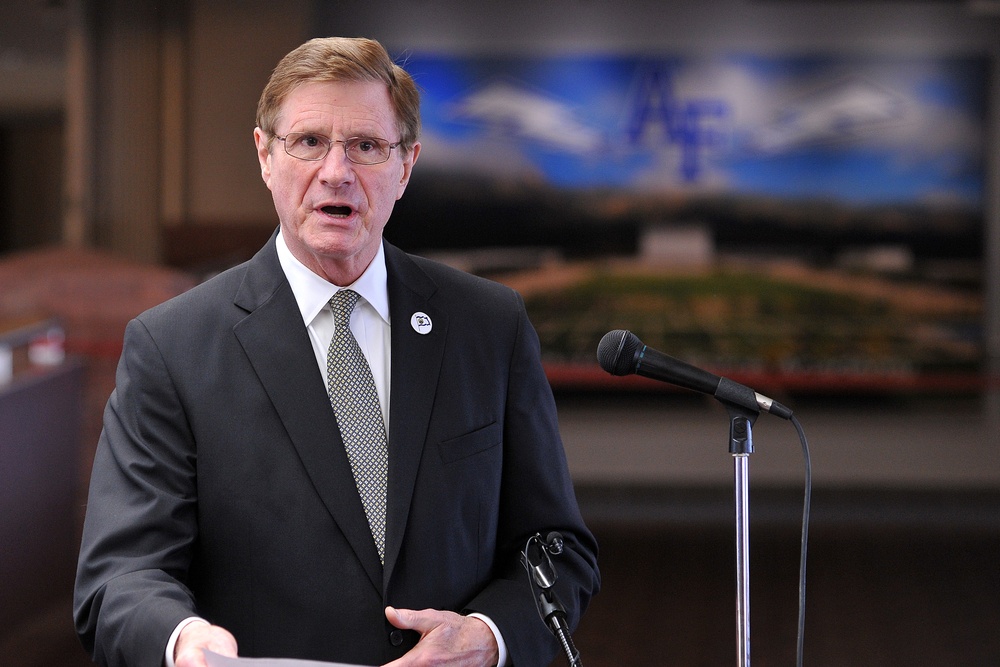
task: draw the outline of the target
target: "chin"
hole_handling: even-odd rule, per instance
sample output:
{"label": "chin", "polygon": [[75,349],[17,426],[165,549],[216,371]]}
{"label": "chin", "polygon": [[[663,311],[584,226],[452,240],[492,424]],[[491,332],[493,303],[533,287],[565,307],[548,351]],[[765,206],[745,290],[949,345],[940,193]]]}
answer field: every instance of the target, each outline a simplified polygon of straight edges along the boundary
{"label": "chin", "polygon": [[358,229],[329,226],[314,227],[303,234],[301,240],[302,244],[311,251],[319,255],[328,254],[339,255],[345,253],[350,253],[351,249],[362,244]]}

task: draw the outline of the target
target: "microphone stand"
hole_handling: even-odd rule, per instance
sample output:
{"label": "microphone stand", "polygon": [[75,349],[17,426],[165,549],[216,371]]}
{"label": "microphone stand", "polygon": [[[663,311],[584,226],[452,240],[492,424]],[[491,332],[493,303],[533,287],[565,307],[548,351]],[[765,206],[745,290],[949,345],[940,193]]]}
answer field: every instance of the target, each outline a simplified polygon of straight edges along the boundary
{"label": "microphone stand", "polygon": [[[716,376],[648,348],[632,332],[616,330],[604,335],[598,347],[598,361],[602,368],[613,375],[626,375],[634,373],[712,395],[726,406],[730,417],[730,452],[734,457],[736,527],[737,639],[738,667],[750,667],[749,579],[749,506],[748,499],[749,477],[749,455],[753,452],[752,427],[761,409],[786,419],[792,419],[792,411],[745,386],[723,377]],[[803,530],[803,565],[800,569],[800,591],[804,591],[805,518]],[[803,606],[800,601],[800,629]]]}
{"label": "microphone stand", "polygon": [[750,617],[749,518],[749,456],[753,452],[752,425],[760,413],[722,399],[719,399],[726,405],[730,420],[730,437],[729,450],[734,459],[735,524],[736,582],[737,662],[737,667],[750,667]]}
{"label": "microphone stand", "polygon": [[583,667],[579,653],[574,644],[565,617],[565,609],[555,592],[550,589],[543,589],[538,596],[540,613],[547,622],[551,631],[560,643],[567,658],[570,667]]}

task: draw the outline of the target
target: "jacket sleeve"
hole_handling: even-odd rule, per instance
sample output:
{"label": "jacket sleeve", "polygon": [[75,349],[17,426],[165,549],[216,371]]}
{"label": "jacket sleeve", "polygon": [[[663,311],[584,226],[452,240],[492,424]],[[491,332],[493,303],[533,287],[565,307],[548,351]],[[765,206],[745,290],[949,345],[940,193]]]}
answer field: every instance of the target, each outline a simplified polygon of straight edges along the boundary
{"label": "jacket sleeve", "polygon": [[503,472],[499,525],[497,575],[468,606],[468,610],[487,614],[498,626],[507,645],[512,664],[521,667],[549,664],[560,647],[538,613],[527,572],[520,562],[520,554],[529,538],[536,533],[560,532],[565,540],[565,551],[553,560],[558,577],[554,590],[565,607],[570,628],[575,629],[592,596],[598,592],[600,584],[596,541],[584,523],[577,504],[558,427],[554,398],[541,364],[538,338],[525,313],[523,303],[517,296],[519,309],[518,329],[510,359],[509,381],[505,414]]}
{"label": "jacket sleeve", "polygon": [[123,352],[117,371],[116,386],[104,412],[104,425],[93,467],[74,596],[74,617],[82,642],[97,663],[111,667],[161,664],[170,633],[182,619],[194,614],[194,599],[184,583],[197,530],[195,494],[195,457],[193,443],[172,380],[151,336],[140,321],[132,320],[126,330]]}

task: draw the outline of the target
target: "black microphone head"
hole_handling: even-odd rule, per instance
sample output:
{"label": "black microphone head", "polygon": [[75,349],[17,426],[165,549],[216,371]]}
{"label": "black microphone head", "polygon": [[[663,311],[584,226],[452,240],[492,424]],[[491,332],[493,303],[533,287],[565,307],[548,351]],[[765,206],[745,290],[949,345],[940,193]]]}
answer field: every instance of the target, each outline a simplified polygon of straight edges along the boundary
{"label": "black microphone head", "polygon": [[559,532],[553,531],[547,534],[544,540],[545,545],[549,553],[553,555],[558,555],[562,553],[564,548],[564,540],[562,536]]}
{"label": "black microphone head", "polygon": [[597,355],[598,361],[602,369],[613,375],[622,376],[636,373],[636,358],[643,344],[633,333],[623,330],[613,330],[604,335],[598,346]]}

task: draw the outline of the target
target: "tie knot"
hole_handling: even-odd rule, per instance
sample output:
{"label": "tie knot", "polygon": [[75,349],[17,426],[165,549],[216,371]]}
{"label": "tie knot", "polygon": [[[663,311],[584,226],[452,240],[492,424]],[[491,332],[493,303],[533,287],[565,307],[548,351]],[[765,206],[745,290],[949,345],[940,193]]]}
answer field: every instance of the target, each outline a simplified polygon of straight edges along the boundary
{"label": "tie knot", "polygon": [[358,293],[352,290],[347,289],[337,290],[334,296],[330,299],[329,303],[333,312],[336,326],[348,326],[350,315],[360,297]]}

